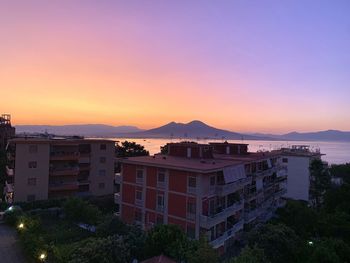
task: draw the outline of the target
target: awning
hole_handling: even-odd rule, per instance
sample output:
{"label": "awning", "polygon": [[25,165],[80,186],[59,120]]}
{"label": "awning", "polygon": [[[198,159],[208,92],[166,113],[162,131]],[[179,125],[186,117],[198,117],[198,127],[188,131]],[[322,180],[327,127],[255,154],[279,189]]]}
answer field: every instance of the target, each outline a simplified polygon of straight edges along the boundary
{"label": "awning", "polygon": [[226,184],[234,182],[247,177],[245,172],[244,165],[239,165],[237,166],[232,166],[224,168],[223,172],[225,181]]}

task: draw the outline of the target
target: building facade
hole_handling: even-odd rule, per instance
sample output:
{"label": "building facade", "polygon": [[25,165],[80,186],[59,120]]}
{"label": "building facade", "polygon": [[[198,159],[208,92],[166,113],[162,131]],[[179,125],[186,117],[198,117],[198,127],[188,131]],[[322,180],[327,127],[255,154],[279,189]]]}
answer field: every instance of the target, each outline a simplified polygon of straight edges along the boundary
{"label": "building facade", "polygon": [[206,235],[213,247],[223,251],[232,245],[234,241],[240,237],[244,227],[251,227],[270,218],[276,209],[284,204],[282,196],[286,191],[287,172],[280,164],[280,155],[276,153],[249,153],[246,144],[214,143],[210,144],[182,143],[171,143],[166,146],[168,153],[149,156],[129,158],[122,160],[122,170],[121,175],[118,179],[121,183],[120,193],[116,194],[116,201],[119,205],[121,219],[125,222],[131,224],[138,224],[147,230],[158,224],[175,224],[181,227],[189,237],[197,239],[202,235]]}
{"label": "building facade", "polygon": [[15,137],[15,129],[11,124],[11,116],[8,114],[2,114],[0,117],[0,151],[5,151],[8,140],[14,137]]}
{"label": "building facade", "polygon": [[287,192],[285,196],[290,199],[301,200],[312,203],[312,197],[310,194],[310,188],[312,184],[312,180],[309,169],[311,162],[316,159],[321,159],[322,154],[317,150],[312,151],[309,146],[305,145],[294,145],[289,148],[281,148],[282,160],[282,165],[288,169],[288,177]]}
{"label": "building facade", "polygon": [[113,194],[115,142],[108,140],[94,140],[78,138],[17,138],[9,141],[8,152],[7,180],[5,190],[8,201],[13,201],[18,202],[62,198],[70,196],[101,196]]}

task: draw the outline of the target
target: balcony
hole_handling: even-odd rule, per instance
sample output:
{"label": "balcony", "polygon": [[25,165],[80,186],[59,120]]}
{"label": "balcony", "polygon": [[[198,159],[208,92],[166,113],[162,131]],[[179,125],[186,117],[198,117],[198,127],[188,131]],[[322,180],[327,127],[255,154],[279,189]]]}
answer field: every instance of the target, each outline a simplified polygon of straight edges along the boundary
{"label": "balcony", "polygon": [[74,152],[56,151],[50,153],[50,159],[53,160],[58,160],[56,161],[63,160],[78,160],[80,155],[79,152],[74,151]]}
{"label": "balcony", "polygon": [[252,192],[245,194],[245,201],[250,201],[257,198],[258,197],[260,197],[263,193],[263,189],[259,189],[261,190],[258,190],[254,192]]}
{"label": "balcony", "polygon": [[258,217],[259,217],[262,212],[262,209],[260,208],[256,208],[253,210],[246,210],[244,216],[245,223],[249,223]]}
{"label": "balcony", "polygon": [[287,189],[279,189],[281,190],[277,191],[274,193],[275,197],[281,197],[287,193]]}
{"label": "balcony", "polygon": [[274,166],[276,167],[273,167],[263,171],[259,171],[253,174],[258,178],[262,178],[266,176],[269,176],[278,171],[281,168]]}
{"label": "balcony", "polygon": [[121,202],[121,198],[120,193],[114,193],[114,203],[116,204],[120,204]]}
{"label": "balcony", "polygon": [[75,191],[79,189],[79,187],[77,183],[75,182],[70,182],[70,183],[52,184],[49,185],[49,191],[53,192],[56,191]]}
{"label": "balcony", "polygon": [[50,176],[77,176],[79,173],[79,167],[68,167],[66,168],[58,168],[50,169]]}
{"label": "balcony", "polygon": [[251,183],[252,179],[251,177],[246,177],[248,178],[244,178],[230,184],[218,185],[215,187],[215,191],[217,195],[227,195],[236,191],[242,188],[246,185],[250,183]]}
{"label": "balcony", "polygon": [[79,163],[89,163],[91,162],[90,158],[90,154],[84,154],[80,153],[79,159]]}
{"label": "balcony", "polygon": [[242,207],[244,206],[242,201],[241,201],[239,202],[238,202],[218,213],[214,215],[210,216],[201,215],[200,220],[200,226],[208,229],[226,220],[226,218],[232,215],[236,212],[244,208]]}
{"label": "balcony", "polygon": [[7,176],[11,176],[10,177],[14,176],[14,169],[12,169],[7,166],[6,167],[6,172]]}
{"label": "balcony", "polygon": [[218,248],[221,246],[223,246],[226,240],[234,236],[239,231],[243,229],[244,224],[244,220],[240,220],[230,229],[225,232],[221,236],[210,242],[210,243],[213,247],[214,248]]}

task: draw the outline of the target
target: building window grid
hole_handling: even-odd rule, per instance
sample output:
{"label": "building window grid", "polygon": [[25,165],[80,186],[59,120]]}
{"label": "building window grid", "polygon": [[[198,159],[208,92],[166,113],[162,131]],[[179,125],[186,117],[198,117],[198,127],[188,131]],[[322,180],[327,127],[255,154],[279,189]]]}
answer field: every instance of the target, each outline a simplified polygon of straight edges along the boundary
{"label": "building window grid", "polygon": [[191,176],[189,177],[188,178],[188,192],[191,193],[195,193],[196,191],[197,186],[197,182],[196,177]]}
{"label": "building window grid", "polygon": [[136,183],[142,184],[144,180],[144,170],[142,169],[137,169],[136,172]]}
{"label": "building window grid", "polygon": [[33,169],[37,168],[37,162],[35,161],[30,161],[28,164],[28,168]]}
{"label": "building window grid", "polygon": [[188,201],[187,204],[187,219],[194,220],[195,220],[196,212],[196,203],[192,201]]}
{"label": "building window grid", "polygon": [[156,207],[157,211],[162,211],[160,212],[164,211],[164,195],[162,194],[158,194],[157,197],[157,202]]}
{"label": "building window grid", "polygon": [[157,176],[157,187],[163,188],[165,187],[166,179],[166,172],[161,170],[162,171],[158,171]]}

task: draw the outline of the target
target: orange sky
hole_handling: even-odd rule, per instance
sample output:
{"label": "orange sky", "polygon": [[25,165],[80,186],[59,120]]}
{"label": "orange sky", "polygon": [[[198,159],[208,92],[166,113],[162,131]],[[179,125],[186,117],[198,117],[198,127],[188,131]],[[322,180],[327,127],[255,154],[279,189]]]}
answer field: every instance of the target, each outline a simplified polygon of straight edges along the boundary
{"label": "orange sky", "polygon": [[[219,7],[213,14],[209,5],[204,11],[195,6],[188,14],[179,6],[163,6],[162,12],[151,6],[137,9],[136,6],[120,5],[107,1],[98,6],[92,2],[68,1],[38,1],[33,6],[23,1],[12,1],[0,10],[0,84],[1,94],[0,113],[11,113],[14,124],[70,124],[99,123],[115,125],[135,125],[141,128],[152,128],[171,121],[186,122],[196,119],[217,127],[236,131],[271,132],[307,131],[330,129],[350,130],[349,83],[344,69],[335,70],[341,66],[332,61],[317,66],[304,64],[307,58],[312,64],[312,58],[294,56],[279,58],[278,53],[296,52],[295,46],[283,46],[284,41],[276,48],[266,41],[265,34],[270,34],[271,41],[282,41],[287,32],[275,32],[274,21],[267,21],[263,28],[255,28],[255,23],[247,24],[244,30],[235,26],[235,16],[230,13],[220,13]],[[241,23],[250,22],[240,15]]]}

